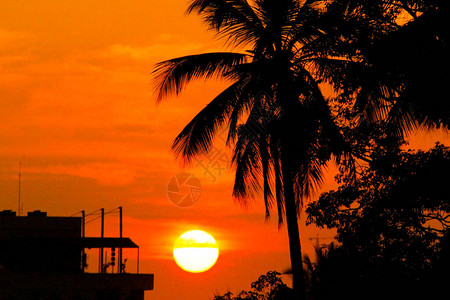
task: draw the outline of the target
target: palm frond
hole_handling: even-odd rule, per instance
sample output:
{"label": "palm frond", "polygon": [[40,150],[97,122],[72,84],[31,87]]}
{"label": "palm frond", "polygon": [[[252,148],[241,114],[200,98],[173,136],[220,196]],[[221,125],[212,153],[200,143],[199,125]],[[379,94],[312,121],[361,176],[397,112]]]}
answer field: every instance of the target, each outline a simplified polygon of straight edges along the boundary
{"label": "palm frond", "polygon": [[363,86],[359,91],[356,98],[354,109],[355,114],[358,118],[358,122],[361,123],[367,122],[368,123],[375,123],[381,120],[385,120],[388,115],[389,111],[391,107],[391,103],[385,100],[384,99],[381,86]]}
{"label": "palm frond", "polygon": [[[412,105],[405,101],[396,101],[389,111],[386,120],[387,128],[395,135],[401,137],[407,135],[420,126],[420,117],[415,115],[414,109]],[[425,124],[425,120],[423,123]]]}
{"label": "palm frond", "polygon": [[290,1],[288,0],[284,1],[268,0],[264,1],[260,0],[256,0],[256,10],[266,29],[266,34],[265,38],[267,42],[271,44],[280,50],[281,50],[282,40],[284,36],[283,29],[289,25],[288,21],[291,15],[290,11],[295,1]]}
{"label": "palm frond", "polygon": [[156,65],[152,73],[157,82],[155,89],[157,93],[157,100],[158,102],[172,93],[179,94],[188,82],[194,79],[202,78],[210,78],[214,76],[224,76],[235,66],[242,63],[247,59],[248,55],[244,54],[227,52],[217,52],[215,53],[210,53],[186,56],[161,62]]}
{"label": "palm frond", "polygon": [[266,68],[267,70],[267,64],[257,61],[253,61],[250,63],[245,63],[235,67],[227,76],[228,79],[235,80],[247,80],[246,84],[242,88],[240,97],[248,100],[237,103],[230,116],[229,123],[229,132],[227,140],[227,145],[230,145],[235,142],[237,134],[238,123],[241,117],[245,112],[249,112],[253,107],[256,102],[261,100],[264,95],[270,94],[270,88],[272,83],[270,79],[255,75],[255,74],[259,74]]}
{"label": "palm frond", "polygon": [[290,26],[286,26],[288,30],[285,33],[285,40],[284,49],[288,50],[300,48],[296,44],[300,44],[301,48],[311,43],[319,37],[324,35],[324,29],[318,28],[318,24],[322,25],[323,21],[318,19],[320,15],[320,10],[317,9],[317,3],[323,1],[311,0],[307,0],[302,3],[295,2],[298,4],[292,9],[291,16],[288,22]]}
{"label": "palm frond", "polygon": [[323,160],[314,157],[314,154],[310,152],[310,156],[309,161],[303,163],[297,172],[295,180],[295,186],[297,205],[298,212],[299,212],[304,203],[303,204],[304,199],[312,197],[319,187],[323,184],[324,178],[323,174],[323,170],[326,164]]}
{"label": "palm frond", "polygon": [[239,125],[238,137],[234,151],[232,162],[236,169],[235,174],[235,181],[233,189],[233,197],[242,204],[245,205],[248,198],[255,198],[261,191],[260,177],[262,172],[261,167],[261,155],[259,149],[258,141],[245,127],[245,125]]}
{"label": "palm frond", "polygon": [[267,142],[268,137],[266,135],[262,135],[259,140],[259,150],[261,157],[262,170],[263,184],[263,190],[265,209],[265,217],[267,221],[270,216],[273,204],[273,195],[271,187],[271,172],[270,163],[271,161],[269,148],[268,141]]}
{"label": "palm frond", "polygon": [[241,44],[247,44],[257,41],[264,29],[263,25],[250,4],[245,0],[192,0],[187,11],[188,14],[195,12],[202,16],[206,23],[209,24],[210,28],[217,31],[219,37],[226,37],[228,42],[237,46]]}
{"label": "palm frond", "polygon": [[[248,196],[253,197],[263,191],[266,203],[266,216],[270,215],[272,193],[270,186],[270,172],[269,165],[271,161],[268,140],[269,133],[268,128],[271,116],[267,114],[266,99],[260,96],[254,103],[245,124],[239,125],[238,128],[237,140],[232,161],[232,165],[236,167],[236,179],[233,194],[238,199],[243,199]],[[261,188],[260,178],[263,177],[263,188]]]}
{"label": "palm frond", "polygon": [[233,84],[222,92],[214,99],[190,121],[173,142],[172,149],[176,156],[182,156],[186,163],[190,163],[195,156],[209,151],[218,129],[228,120],[230,112],[232,111],[234,106],[239,102],[239,97],[243,82],[239,81]]}

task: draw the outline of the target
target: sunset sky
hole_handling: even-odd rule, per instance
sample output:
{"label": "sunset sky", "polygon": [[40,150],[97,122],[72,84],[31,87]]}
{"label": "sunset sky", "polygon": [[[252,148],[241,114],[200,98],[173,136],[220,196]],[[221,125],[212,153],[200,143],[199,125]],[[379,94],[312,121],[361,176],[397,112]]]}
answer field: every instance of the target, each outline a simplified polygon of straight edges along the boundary
{"label": "sunset sky", "polygon": [[[212,299],[215,293],[235,292],[249,288],[251,282],[270,270],[284,271],[290,266],[286,227],[278,228],[275,215],[270,222],[264,222],[264,208],[261,200],[252,201],[244,208],[232,200],[231,193],[233,174],[228,168],[230,153],[219,139],[215,151],[222,156],[212,169],[201,168],[209,159],[201,158],[191,166],[184,167],[170,151],[171,143],[183,126],[225,86],[226,82],[211,81],[192,85],[178,98],[172,97],[156,106],[151,72],[156,62],[180,56],[224,49],[197,16],[185,16],[186,0],[157,1],[153,0],[15,0],[0,2],[0,210],[7,209],[17,210],[19,165],[21,164],[21,198],[24,213],[35,210],[47,211],[49,216],[71,216],[82,210],[90,212],[103,207],[107,212],[121,205],[124,210],[124,233],[140,246],[140,272],[155,274],[155,289],[145,295],[149,299]],[[219,244],[220,254],[216,265],[206,273],[194,274],[182,271],[172,259],[172,246],[177,236],[190,229],[202,229],[213,235]],[[181,172],[187,172],[199,178],[202,192],[198,202],[190,208],[178,208],[169,200],[167,191],[169,180]],[[410,147],[428,149],[438,140],[449,146],[450,136],[438,132],[413,136]],[[332,237],[332,233],[301,225],[304,252],[311,255],[316,234],[324,238]],[[110,214],[106,220],[108,235],[118,235],[117,216]],[[336,187],[332,165],[323,190]],[[96,221],[88,224],[87,233],[98,236],[100,226]],[[129,252],[130,261],[136,257],[134,251]],[[130,272],[135,266],[130,262]]]}

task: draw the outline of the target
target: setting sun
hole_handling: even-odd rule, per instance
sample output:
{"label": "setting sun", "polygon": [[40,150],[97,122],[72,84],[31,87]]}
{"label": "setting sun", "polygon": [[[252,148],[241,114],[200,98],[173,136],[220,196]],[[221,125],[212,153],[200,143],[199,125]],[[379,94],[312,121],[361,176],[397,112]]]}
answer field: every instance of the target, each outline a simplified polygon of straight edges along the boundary
{"label": "setting sun", "polygon": [[173,256],[177,265],[181,267],[184,270],[189,272],[198,273],[203,272],[211,268],[217,260],[219,253],[219,248],[214,238],[206,232],[199,230],[191,230],[181,235],[175,242],[173,252]]}

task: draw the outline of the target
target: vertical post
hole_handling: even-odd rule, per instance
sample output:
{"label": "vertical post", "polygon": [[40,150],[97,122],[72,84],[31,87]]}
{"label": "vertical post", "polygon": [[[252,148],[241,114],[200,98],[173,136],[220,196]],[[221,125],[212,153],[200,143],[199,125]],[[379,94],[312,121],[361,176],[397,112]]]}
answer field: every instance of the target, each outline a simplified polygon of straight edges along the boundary
{"label": "vertical post", "polygon": [[17,215],[20,216],[21,214],[21,162],[20,160],[19,167],[19,173],[18,180],[19,178],[18,187],[18,208]]}
{"label": "vertical post", "polygon": [[[86,263],[86,255],[84,246],[83,245],[82,252],[82,256],[81,265],[82,273],[86,272],[85,271]],[[85,210],[83,210],[81,211],[82,215],[82,237],[84,241],[85,235]]]}
{"label": "vertical post", "polygon": [[[119,230],[120,228],[119,237],[122,238],[123,236],[123,213],[121,205],[119,208]],[[119,247],[119,258],[118,269],[118,273],[122,273],[122,247]]]}
{"label": "vertical post", "polygon": [[85,210],[83,210],[81,211],[82,215],[82,237],[85,238],[85,219],[86,215],[85,214]]}
{"label": "vertical post", "polygon": [[[104,238],[104,208],[102,208],[101,211],[101,238]],[[100,272],[98,273],[103,273],[103,262],[104,248],[100,248],[100,253],[99,258],[100,264]]]}
{"label": "vertical post", "polygon": [[137,252],[137,274],[139,274],[139,247],[138,245]]}

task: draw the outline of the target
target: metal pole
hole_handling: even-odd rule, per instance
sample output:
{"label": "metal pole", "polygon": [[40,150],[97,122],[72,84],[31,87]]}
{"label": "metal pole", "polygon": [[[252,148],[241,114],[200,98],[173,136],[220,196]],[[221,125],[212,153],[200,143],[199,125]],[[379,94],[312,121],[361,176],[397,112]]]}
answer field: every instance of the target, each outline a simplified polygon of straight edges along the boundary
{"label": "metal pole", "polygon": [[85,210],[83,210],[81,211],[82,215],[82,236],[84,239],[85,235],[85,219],[86,215],[85,214]]}
{"label": "metal pole", "polygon": [[[101,211],[101,238],[104,238],[104,208],[102,208]],[[100,259],[99,257],[100,263],[100,273],[103,273],[103,258],[104,252],[103,254],[104,248],[100,248]]]}
{"label": "metal pole", "polygon": [[[81,265],[82,271],[84,274],[86,263],[86,255],[84,246],[83,245],[82,252],[82,256]],[[82,215],[82,237],[84,240],[85,236],[85,210],[83,210],[81,211]]]}
{"label": "metal pole", "polygon": [[19,173],[18,180],[19,178],[18,195],[18,210],[17,215],[20,216],[21,214],[21,162],[20,160],[19,169]]}
{"label": "metal pole", "polygon": [[[124,237],[123,236],[123,213],[121,205],[119,208],[119,222],[120,230],[119,235],[120,233],[120,238]],[[122,247],[119,247],[119,262],[118,273],[122,273]]]}
{"label": "metal pole", "polygon": [[139,247],[138,245],[137,252],[137,274],[139,274]]}

